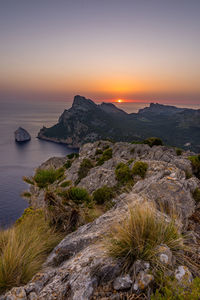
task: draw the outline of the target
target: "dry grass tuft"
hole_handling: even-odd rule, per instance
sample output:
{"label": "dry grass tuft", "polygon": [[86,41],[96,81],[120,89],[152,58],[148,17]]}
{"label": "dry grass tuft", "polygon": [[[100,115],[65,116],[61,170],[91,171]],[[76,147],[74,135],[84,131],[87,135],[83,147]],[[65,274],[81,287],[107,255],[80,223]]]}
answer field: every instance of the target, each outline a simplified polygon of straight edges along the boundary
{"label": "dry grass tuft", "polygon": [[117,259],[122,259],[124,268],[129,268],[136,259],[153,260],[155,256],[155,249],[157,245],[166,244],[171,250],[173,253],[183,248],[184,240],[177,227],[174,220],[167,221],[164,215],[158,213],[153,205],[146,202],[142,203],[138,203],[133,207],[129,207],[129,216],[119,223],[115,224],[111,230],[111,232],[107,238],[105,243],[108,254]]}

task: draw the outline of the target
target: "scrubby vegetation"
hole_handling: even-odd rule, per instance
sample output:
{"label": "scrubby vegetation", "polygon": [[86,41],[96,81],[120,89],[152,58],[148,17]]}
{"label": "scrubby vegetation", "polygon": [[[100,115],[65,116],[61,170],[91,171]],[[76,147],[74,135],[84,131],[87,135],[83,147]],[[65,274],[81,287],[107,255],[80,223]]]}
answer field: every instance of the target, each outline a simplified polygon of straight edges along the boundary
{"label": "scrubby vegetation", "polygon": [[117,180],[120,184],[124,184],[128,182],[132,179],[132,176],[131,171],[128,165],[124,163],[119,163],[116,167],[115,171],[115,175]]}
{"label": "scrubby vegetation", "polygon": [[164,286],[160,288],[156,291],[154,295],[151,296],[151,300],[199,300],[200,290],[200,278],[196,277],[191,283],[186,285],[187,286],[181,286],[175,279],[173,280],[169,278],[165,280]]}
{"label": "scrubby vegetation", "polygon": [[132,174],[134,175],[138,175],[142,177],[143,179],[145,176],[146,172],[148,168],[148,164],[144,162],[140,161],[137,161],[133,166],[132,170]]}
{"label": "scrubby vegetation", "polygon": [[77,153],[71,153],[67,155],[67,158],[71,160],[71,159],[76,158],[80,157],[79,156],[79,154]]}
{"label": "scrubby vegetation", "polygon": [[179,148],[174,149],[176,150],[176,152],[177,156],[181,156],[183,152],[183,150]]}
{"label": "scrubby vegetation", "polygon": [[33,177],[23,177],[24,181],[30,184],[34,184],[38,186],[40,188],[47,188],[49,184],[53,184],[54,182],[58,180],[62,180],[62,179],[64,175],[64,168],[54,169],[55,168],[51,168],[47,169],[38,169]]}
{"label": "scrubby vegetation", "polygon": [[72,162],[69,158],[64,165],[65,168],[68,169],[71,167],[72,163]]}
{"label": "scrubby vegetation", "polygon": [[93,168],[93,165],[90,159],[85,158],[81,163],[78,171],[78,179],[76,183],[79,183],[81,180],[82,179],[87,176],[88,173],[91,168]]}
{"label": "scrubby vegetation", "polygon": [[93,192],[93,200],[96,204],[100,204],[109,203],[112,199],[114,197],[114,193],[113,188],[109,187],[105,185],[105,186],[102,187],[98,189]]}
{"label": "scrubby vegetation", "polygon": [[162,147],[163,143],[162,139],[155,137],[151,137],[142,141],[133,141],[132,144],[146,144],[150,146],[150,147],[157,146],[161,145]]}
{"label": "scrubby vegetation", "polygon": [[109,255],[117,259],[121,259],[125,268],[128,269],[132,265],[135,260],[140,259],[151,261],[155,259],[155,249],[157,245],[165,244],[174,252],[183,248],[183,239],[179,232],[178,228],[176,226],[174,221],[166,222],[164,216],[156,215],[156,211],[154,207],[147,203],[137,204],[129,210],[129,216],[124,220],[114,225],[109,236],[107,237],[105,245]]}
{"label": "scrubby vegetation", "polygon": [[78,187],[71,187],[68,191],[69,199],[73,200],[74,202],[78,204],[85,203],[89,203],[91,199],[89,194],[86,189]]}
{"label": "scrubby vegetation", "polygon": [[199,155],[193,156],[188,157],[188,158],[191,162],[194,175],[198,178],[200,179],[200,153]]}
{"label": "scrubby vegetation", "polygon": [[71,181],[67,180],[69,181],[63,181],[60,185],[60,187],[64,187],[63,188],[67,187],[71,185]]}
{"label": "scrubby vegetation", "polygon": [[106,151],[105,149],[101,157],[99,158],[98,158],[97,162],[97,166],[103,165],[105,161],[106,161],[112,158],[112,149],[108,147],[107,149],[106,147]]}
{"label": "scrubby vegetation", "polygon": [[98,155],[102,154],[103,152],[101,149],[97,148],[95,152],[95,156]]}
{"label": "scrubby vegetation", "polygon": [[34,210],[29,207],[15,225],[8,229],[0,231],[0,292],[4,292],[5,290],[15,286],[26,284],[41,267],[45,259],[50,252],[61,239],[62,236],[54,231],[45,220],[44,213],[40,210]]}
{"label": "scrubby vegetation", "polygon": [[200,203],[200,189],[198,188],[197,187],[193,193],[193,197],[196,202],[196,203]]}

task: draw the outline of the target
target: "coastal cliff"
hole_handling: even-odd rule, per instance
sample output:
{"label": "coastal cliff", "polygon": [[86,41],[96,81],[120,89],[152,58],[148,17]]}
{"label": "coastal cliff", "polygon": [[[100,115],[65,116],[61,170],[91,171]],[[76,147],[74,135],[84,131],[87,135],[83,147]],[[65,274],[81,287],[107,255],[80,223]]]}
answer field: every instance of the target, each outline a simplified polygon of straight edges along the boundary
{"label": "coastal cliff", "polygon": [[[14,288],[4,296],[0,297],[1,300],[16,299],[45,299],[49,300],[58,299],[80,300],[95,299],[133,299],[139,297],[138,299],[149,299],[159,286],[158,273],[164,271],[163,275],[175,277],[177,281],[176,286],[180,285],[180,289],[192,283],[194,278],[199,276],[200,223],[199,214],[200,208],[197,195],[200,188],[199,174],[194,166],[194,161],[200,164],[200,158],[193,153],[187,152],[178,152],[173,148],[162,146],[155,146],[151,147],[147,145],[126,143],[113,143],[106,141],[84,144],[80,150],[79,155],[73,154],[60,158],[52,158],[45,162],[36,170],[36,174],[42,170],[54,170],[59,172],[59,176],[49,183],[39,181],[37,176],[30,178],[29,202],[33,209],[50,209],[51,220],[58,220],[57,224],[69,232],[50,254],[43,265],[41,272],[37,273],[29,283],[21,287]],[[129,224],[130,206],[133,214],[135,210],[137,214],[143,212],[142,219],[152,211],[156,220],[161,220],[165,226],[171,225],[169,235],[173,227],[177,229],[178,241],[174,235],[171,243],[160,236],[160,232],[154,233],[155,227],[150,227],[148,236],[140,236],[145,240],[153,233],[153,256],[144,254],[136,251],[131,260],[131,266],[124,268],[124,263],[128,256],[114,256],[106,249],[113,226],[125,226]],[[91,212],[99,211],[101,206],[101,214],[93,214],[92,219],[83,219],[86,210]],[[74,196],[75,189],[82,190],[82,199]],[[115,227],[114,237],[118,236],[119,227]],[[55,218],[54,212],[60,213],[59,220]],[[188,235],[186,242],[181,234]],[[73,227],[69,227],[69,219]],[[151,226],[149,219],[147,228]],[[174,215],[177,215],[171,224]],[[125,230],[127,237],[129,232]],[[74,214],[76,210],[76,220]],[[159,237],[157,241],[156,233]]]}
{"label": "coastal cliff", "polygon": [[104,103],[97,105],[91,100],[81,96],[77,95],[74,99],[72,106],[69,110],[65,110],[60,117],[57,124],[49,128],[43,127],[38,134],[38,138],[54,142],[67,144],[68,147],[77,148],[88,142],[93,142],[97,140],[104,139],[127,142],[138,141],[144,140],[150,136],[155,136],[161,138],[166,145],[170,145],[197,152],[197,154],[200,150],[200,110],[196,110],[190,109],[151,103],[149,107],[142,109],[137,113],[133,113],[129,114],[118,108],[113,103]]}

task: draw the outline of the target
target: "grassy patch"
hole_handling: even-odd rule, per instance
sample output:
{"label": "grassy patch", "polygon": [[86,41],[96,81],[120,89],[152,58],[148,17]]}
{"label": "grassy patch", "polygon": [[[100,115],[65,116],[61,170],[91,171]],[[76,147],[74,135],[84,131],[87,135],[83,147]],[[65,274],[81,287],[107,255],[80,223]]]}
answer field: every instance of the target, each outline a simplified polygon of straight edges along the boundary
{"label": "grassy patch", "polygon": [[68,169],[71,167],[72,163],[72,162],[69,158],[64,165],[65,168]]}
{"label": "grassy patch", "polygon": [[137,161],[133,166],[132,170],[132,174],[134,175],[138,175],[142,177],[143,179],[145,176],[146,172],[148,168],[148,164],[144,162],[140,161]]}
{"label": "grassy patch", "polygon": [[69,199],[73,200],[76,204],[87,203],[88,205],[91,199],[89,194],[86,189],[78,187],[71,187],[68,191]]}
{"label": "grassy patch", "polygon": [[60,184],[60,187],[64,188],[70,186],[71,185],[71,181],[67,180],[69,181],[65,181]]}
{"label": "grassy patch", "polygon": [[72,159],[80,157],[79,156],[79,154],[77,153],[71,153],[67,155],[67,158],[71,160]]}
{"label": "grassy patch", "polygon": [[200,153],[199,155],[193,156],[188,157],[188,158],[191,162],[194,175],[198,178],[200,179]]}
{"label": "grassy patch", "polygon": [[102,187],[93,192],[93,201],[98,204],[102,204],[110,202],[114,196],[114,193],[112,188],[105,185],[105,186]]}
{"label": "grassy patch", "polygon": [[39,271],[46,257],[61,239],[61,235],[57,233],[45,222],[44,213],[40,210],[33,211],[33,210],[29,208],[24,213],[15,226],[14,226],[9,229],[0,231],[0,292],[2,292],[13,287],[25,284],[32,278],[35,273]]}
{"label": "grassy patch", "polygon": [[141,203],[143,204],[138,204],[133,207],[129,209],[129,216],[120,223],[114,225],[109,236],[108,237],[105,244],[107,249],[108,255],[117,259],[122,259],[125,268],[129,268],[133,263],[137,259],[152,260],[155,255],[155,247],[161,244],[166,244],[172,251],[176,251],[182,248],[183,243],[183,239],[175,225],[174,221],[167,223],[164,217],[156,215],[156,211],[154,207],[149,205],[148,203]]}
{"label": "grassy patch", "polygon": [[130,169],[128,165],[123,163],[119,163],[116,167],[115,171],[115,175],[117,180],[120,184],[125,184],[131,180],[132,178],[131,170]]}
{"label": "grassy patch", "polygon": [[181,156],[183,152],[183,150],[179,148],[175,148],[175,149],[177,156]]}
{"label": "grassy patch", "polygon": [[163,145],[163,141],[159,138],[155,137],[151,137],[149,138],[144,140],[143,143],[149,145],[151,147],[156,146]]}
{"label": "grassy patch", "polygon": [[97,148],[95,152],[95,156],[98,155],[102,154],[103,152],[101,149]]}

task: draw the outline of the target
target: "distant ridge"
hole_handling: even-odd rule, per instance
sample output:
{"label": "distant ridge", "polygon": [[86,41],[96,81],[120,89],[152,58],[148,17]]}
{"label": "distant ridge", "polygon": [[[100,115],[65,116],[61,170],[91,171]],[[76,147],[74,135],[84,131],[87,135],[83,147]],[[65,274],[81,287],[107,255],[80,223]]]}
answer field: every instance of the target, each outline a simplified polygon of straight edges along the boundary
{"label": "distant ridge", "polygon": [[200,110],[189,109],[155,103],[151,103],[149,107],[142,109],[137,113],[128,114],[111,103],[103,103],[98,105],[91,100],[76,94],[71,108],[63,112],[59,119],[57,124],[49,128],[43,127],[38,134],[38,138],[59,143],[67,144],[70,147],[79,148],[82,144],[102,139],[109,139],[115,141],[129,142],[142,140],[152,136],[162,138],[165,144],[174,146],[198,152],[200,152]]}

